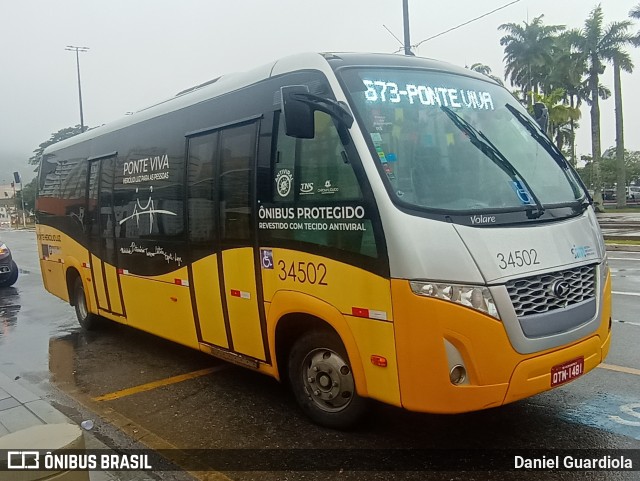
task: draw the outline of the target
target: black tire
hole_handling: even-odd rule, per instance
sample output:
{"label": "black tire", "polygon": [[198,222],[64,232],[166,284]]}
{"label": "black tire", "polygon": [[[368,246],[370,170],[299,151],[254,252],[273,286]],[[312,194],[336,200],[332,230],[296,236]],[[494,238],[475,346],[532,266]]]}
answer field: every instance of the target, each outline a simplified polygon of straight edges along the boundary
{"label": "black tire", "polygon": [[77,319],[82,328],[86,330],[93,330],[97,328],[99,324],[100,318],[96,315],[89,312],[86,300],[86,298],[82,282],[79,276],[74,281],[73,295],[74,297],[74,303]]}
{"label": "black tire", "polygon": [[2,281],[0,281],[0,288],[9,287],[13,285],[17,281],[19,273],[18,267],[12,259],[10,269],[10,274]]}
{"label": "black tire", "polygon": [[298,339],[294,344],[289,355],[288,374],[290,385],[296,400],[306,415],[316,424],[335,429],[347,429],[354,426],[362,417],[366,410],[366,400],[357,394],[353,375],[346,351],[338,336],[334,332],[318,330],[309,332]]}

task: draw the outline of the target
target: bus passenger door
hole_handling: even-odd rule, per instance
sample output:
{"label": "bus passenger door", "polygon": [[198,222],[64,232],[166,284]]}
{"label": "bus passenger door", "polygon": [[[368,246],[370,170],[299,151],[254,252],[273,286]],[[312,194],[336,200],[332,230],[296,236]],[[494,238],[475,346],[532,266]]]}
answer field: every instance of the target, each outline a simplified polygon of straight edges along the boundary
{"label": "bus passenger door", "polygon": [[260,313],[254,258],[254,239],[251,208],[253,196],[253,177],[257,128],[257,122],[251,122],[192,137],[188,140],[188,181],[189,242],[191,254],[190,275],[195,320],[202,342],[261,360],[265,360],[265,335]]}
{"label": "bus passenger door", "polygon": [[188,139],[187,191],[188,205],[188,233],[190,253],[189,271],[193,310],[196,327],[200,340],[208,344],[228,349],[230,345],[230,335],[223,310],[219,277],[219,256],[216,223],[217,216],[216,209],[218,194],[215,176],[215,159],[218,143],[218,131],[195,136]]}
{"label": "bus passenger door", "polygon": [[124,305],[121,292],[120,282],[116,267],[116,255],[114,243],[114,221],[112,203],[112,189],[115,160],[115,156],[111,156],[90,159],[87,212],[89,221],[88,230],[89,237],[90,263],[96,299],[99,310],[119,316],[125,316]]}
{"label": "bus passenger door", "polygon": [[89,260],[95,300],[98,309],[107,309],[107,301],[106,290],[102,265],[99,255],[100,251],[100,230],[98,196],[98,190],[100,163],[97,159],[89,161],[87,198],[86,205],[85,226],[87,237],[87,246],[89,253]]}
{"label": "bus passenger door", "polygon": [[220,241],[221,258],[220,281],[231,336],[232,348],[235,352],[261,360],[266,360],[266,325],[261,319],[260,309],[262,293],[258,291],[256,278],[255,235],[252,208],[255,191],[253,186],[256,154],[257,122],[253,121],[224,129],[220,131],[218,155],[218,185],[219,189],[218,234]]}

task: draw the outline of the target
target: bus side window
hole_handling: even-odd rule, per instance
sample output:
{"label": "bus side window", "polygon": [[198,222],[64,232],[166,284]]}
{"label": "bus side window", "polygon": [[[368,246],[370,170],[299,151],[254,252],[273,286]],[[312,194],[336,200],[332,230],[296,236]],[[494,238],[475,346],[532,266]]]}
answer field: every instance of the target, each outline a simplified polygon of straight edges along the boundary
{"label": "bus side window", "polygon": [[187,176],[188,198],[189,236],[190,242],[204,245],[204,253],[208,252],[208,247],[213,244],[215,237],[215,202],[217,195],[217,191],[215,187],[215,171],[214,157],[217,147],[218,132],[191,138],[188,145],[188,171]]}
{"label": "bus side window", "polygon": [[[276,155],[274,159],[272,175],[274,184],[272,201],[286,205],[356,205],[364,201],[358,180],[341,142],[336,128],[330,116],[322,112],[315,111],[315,135],[313,139],[297,139],[286,136],[284,126],[284,117],[280,115],[278,130]],[[276,237],[322,245],[374,257],[376,252],[371,222],[364,219],[365,230],[350,230],[332,229],[312,230],[302,229],[274,232]],[[323,220],[328,227],[341,221]],[[309,218],[300,222],[319,222]]]}
{"label": "bus side window", "polygon": [[98,197],[98,174],[100,163],[97,161],[89,162],[88,196],[87,194],[87,208],[85,225],[89,236],[97,239],[100,233],[99,228],[99,210],[97,205]]}
{"label": "bus side window", "polygon": [[99,228],[104,250],[102,254],[104,261],[112,265],[116,265],[117,256],[114,237],[119,237],[124,230],[116,220],[113,203],[113,185],[115,173],[115,167],[116,157],[111,157],[101,161],[101,171],[99,185]]}
{"label": "bus side window", "polygon": [[221,131],[220,138],[219,160],[220,164],[220,224],[221,238],[225,240],[232,239],[249,243],[251,236],[251,191],[253,167],[255,159],[256,123],[241,126],[228,128]]}

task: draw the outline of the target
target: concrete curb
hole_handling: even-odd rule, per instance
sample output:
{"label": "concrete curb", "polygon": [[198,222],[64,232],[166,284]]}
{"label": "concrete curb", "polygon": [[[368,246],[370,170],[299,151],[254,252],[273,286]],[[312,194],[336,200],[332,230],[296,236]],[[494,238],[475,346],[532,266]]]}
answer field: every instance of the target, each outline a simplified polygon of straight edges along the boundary
{"label": "concrete curb", "polygon": [[[47,400],[42,398],[0,371],[0,438],[7,436],[15,436],[17,432],[29,433],[36,429],[50,430],[52,432],[58,431],[55,426],[73,426],[76,431],[80,430],[76,423],[54,407]],[[114,473],[105,471],[93,471],[87,476],[80,479],[91,479],[91,481],[116,481],[120,479],[149,479],[145,473],[133,473],[125,478],[119,477]],[[91,443],[91,449],[102,449],[106,447],[92,435],[84,435],[83,439]],[[47,472],[47,479],[59,479],[51,477],[56,472]],[[60,481],[66,480],[68,478],[60,477]],[[5,480],[6,478],[0,474],[0,479]],[[23,471],[16,471],[15,473],[26,473]],[[72,476],[69,480],[75,479]]]}
{"label": "concrete curb", "polygon": [[[44,450],[62,454],[65,450],[83,451],[85,448],[84,435],[80,427],[74,424],[61,423],[63,424],[45,424],[32,426],[4,436],[0,438],[0,449],[21,451],[28,450]],[[11,471],[2,476],[4,481],[90,481],[89,471],[73,471],[62,467],[47,471],[43,469],[45,465],[40,456],[35,458],[36,464],[28,463],[32,468],[28,470]],[[13,459],[3,453],[0,457],[0,464],[5,470]],[[22,458],[22,465],[24,465],[24,458]]]}

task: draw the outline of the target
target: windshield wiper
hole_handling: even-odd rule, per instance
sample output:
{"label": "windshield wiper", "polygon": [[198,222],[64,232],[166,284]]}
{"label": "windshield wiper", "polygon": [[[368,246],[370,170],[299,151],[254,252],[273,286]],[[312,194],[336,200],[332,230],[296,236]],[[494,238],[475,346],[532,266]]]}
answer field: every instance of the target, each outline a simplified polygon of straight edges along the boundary
{"label": "windshield wiper", "polygon": [[554,159],[558,164],[558,165],[564,169],[568,168],[568,164],[553,142],[551,142],[547,136],[541,133],[538,126],[513,106],[509,104],[504,105],[528,131],[534,139],[540,143],[543,147]]}
{"label": "windshield wiper", "polygon": [[530,208],[527,209],[527,214],[529,218],[536,219],[540,217],[544,214],[545,210],[542,204],[525,179],[497,147],[488,139],[484,133],[476,128],[458,114],[448,107],[441,106],[441,108],[458,128],[469,137],[471,143],[488,157],[511,178],[516,188],[521,187],[525,188],[529,197],[535,204],[535,209],[529,204]]}
{"label": "windshield wiper", "polygon": [[[561,152],[555,144],[545,135],[539,129],[539,127],[520,111],[508,103],[504,105],[527,130],[530,134],[551,156],[563,170],[567,178],[568,176],[567,171],[573,170],[566,160]],[[580,177],[574,170],[573,180],[578,182],[582,188],[588,205],[591,205],[592,201],[591,197],[588,193],[588,189]]]}

